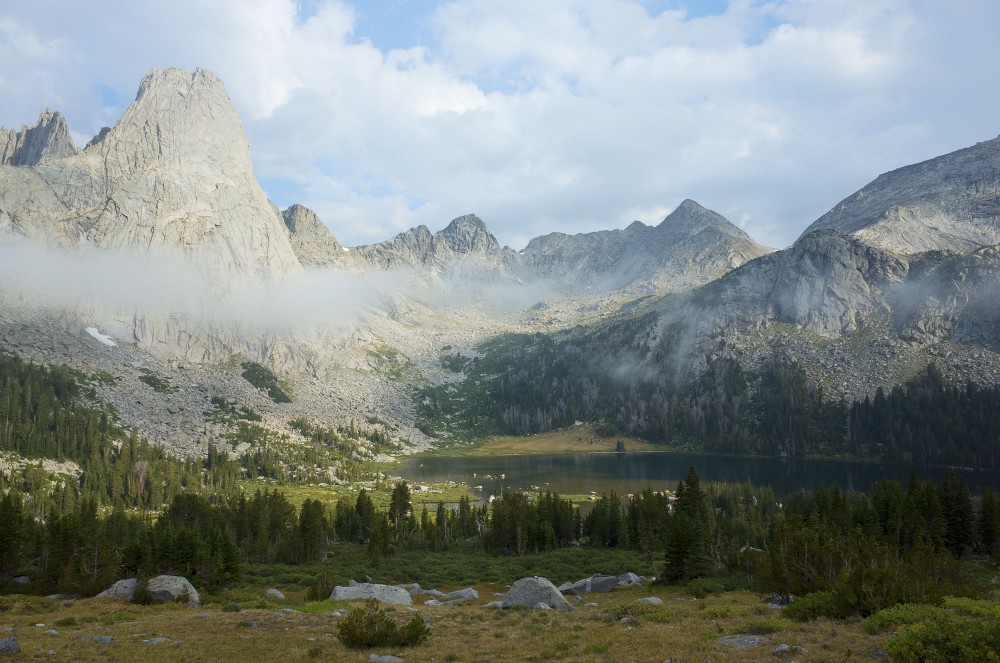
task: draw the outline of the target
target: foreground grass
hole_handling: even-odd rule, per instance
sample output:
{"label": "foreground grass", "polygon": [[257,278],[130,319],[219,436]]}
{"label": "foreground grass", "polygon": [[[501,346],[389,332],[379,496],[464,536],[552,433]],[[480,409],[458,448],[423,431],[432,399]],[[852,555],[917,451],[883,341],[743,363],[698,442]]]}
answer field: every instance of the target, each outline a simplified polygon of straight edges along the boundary
{"label": "foreground grass", "polygon": [[[294,590],[285,601],[263,600],[264,586],[210,599],[202,609],[177,606],[136,606],[95,599],[65,602],[29,597],[4,597],[0,603],[0,630],[10,628],[20,644],[23,657],[81,661],[142,660],[146,662],[199,660],[368,661],[370,653],[398,655],[409,661],[592,661],[606,662],[671,661],[788,660],[771,655],[775,646],[784,643],[804,648],[793,656],[796,662],[866,660],[886,646],[887,634],[868,634],[859,623],[819,621],[800,624],[783,619],[754,593],[741,591],[694,599],[681,588],[620,588],[609,594],[589,594],[571,613],[487,608],[485,604],[507,589],[504,583],[476,583],[481,599],[459,606],[414,606],[429,618],[432,632],[426,643],[413,648],[346,649],[336,640],[338,618],[331,613],[342,605],[329,602],[304,603]],[[738,651],[718,641],[719,636],[752,632],[765,635],[767,642],[749,651]],[[640,606],[634,599],[656,595],[664,601],[662,606]],[[397,622],[410,618],[409,608],[389,607]],[[81,636],[112,636],[116,642],[105,646]],[[223,612],[223,599],[241,603],[240,612]],[[167,638],[160,644],[142,643],[153,637]],[[59,634],[45,633],[53,627]]]}
{"label": "foreground grass", "polygon": [[665,448],[645,441],[622,436],[602,437],[596,434],[591,425],[581,425],[524,437],[497,437],[467,446],[455,445],[434,449],[433,456],[497,456],[523,454],[614,452],[618,441],[622,441],[627,451],[661,451]]}

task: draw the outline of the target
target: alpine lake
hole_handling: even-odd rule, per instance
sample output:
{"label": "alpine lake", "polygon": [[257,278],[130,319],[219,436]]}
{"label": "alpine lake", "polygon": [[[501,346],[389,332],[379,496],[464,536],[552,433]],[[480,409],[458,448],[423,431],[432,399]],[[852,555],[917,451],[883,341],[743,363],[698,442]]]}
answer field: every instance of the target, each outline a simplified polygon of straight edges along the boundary
{"label": "alpine lake", "polygon": [[581,501],[614,491],[620,495],[638,493],[648,488],[657,491],[673,491],[691,466],[695,469],[703,485],[713,482],[742,483],[749,481],[755,486],[771,486],[779,499],[803,490],[835,486],[844,492],[869,490],[876,481],[895,480],[906,486],[912,468],[921,479],[938,483],[949,469],[966,482],[973,495],[980,495],[987,486],[1000,491],[1000,472],[973,469],[918,466],[896,463],[762,457],[736,457],[671,451],[576,452],[479,456],[425,456],[406,458],[394,473],[418,485],[451,481],[467,484],[476,498],[485,501],[509,491],[534,492],[549,491]]}

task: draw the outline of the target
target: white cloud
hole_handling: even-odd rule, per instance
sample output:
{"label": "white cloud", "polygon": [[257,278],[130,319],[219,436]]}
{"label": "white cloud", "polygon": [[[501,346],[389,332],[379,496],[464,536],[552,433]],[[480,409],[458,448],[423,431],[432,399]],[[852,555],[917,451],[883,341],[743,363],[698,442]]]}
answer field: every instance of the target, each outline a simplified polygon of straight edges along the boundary
{"label": "white cloud", "polygon": [[281,206],[297,201],[313,207],[347,245],[380,240],[421,222],[436,230],[461,213],[477,212],[503,243],[519,246],[535,235],[556,230],[574,232],[627,225],[643,210],[667,210],[688,196],[731,217],[762,243],[786,245],[811,221],[881,172],[994,136],[1000,91],[990,83],[1000,47],[992,32],[1000,17],[1000,5],[990,0],[971,0],[953,6],[902,0],[844,3],[734,1],[721,14],[693,17],[678,9],[654,14],[632,0],[553,0],[549,2],[456,0],[409,20],[432,29],[407,48],[382,51],[357,28],[365,6],[322,0],[304,22],[293,0],[209,3],[48,0],[0,8],[0,123],[10,127],[31,122],[46,104],[63,110],[80,136],[111,122],[129,101],[145,69],[164,66],[207,67],[222,76],[244,120],[258,174]]}

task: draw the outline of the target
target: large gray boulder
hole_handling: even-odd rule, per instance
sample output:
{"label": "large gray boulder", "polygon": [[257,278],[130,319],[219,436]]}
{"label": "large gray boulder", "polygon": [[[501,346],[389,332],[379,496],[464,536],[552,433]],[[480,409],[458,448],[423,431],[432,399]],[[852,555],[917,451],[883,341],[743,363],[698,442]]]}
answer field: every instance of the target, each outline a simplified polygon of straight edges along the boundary
{"label": "large gray boulder", "polygon": [[574,583],[565,583],[558,588],[563,594],[578,595],[594,592],[607,593],[612,591],[619,583],[619,578],[615,576],[603,576],[598,575],[580,580]]}
{"label": "large gray boulder", "polygon": [[331,600],[365,600],[373,598],[384,603],[407,606],[412,605],[412,599],[409,593],[404,589],[399,587],[373,583],[358,583],[351,586],[336,586],[330,597]]}
{"label": "large gray boulder", "polygon": [[0,639],[0,655],[11,656],[21,652],[20,646],[15,637],[8,637],[6,638]]}
{"label": "large gray boulder", "polygon": [[183,602],[185,598],[188,605],[197,607],[201,605],[200,598],[197,591],[186,578],[180,576],[160,575],[149,580],[146,587],[151,601],[155,603]]}
{"label": "large gray boulder", "polygon": [[632,572],[628,572],[617,577],[619,586],[628,586],[641,584],[645,577],[639,576]]}
{"label": "large gray boulder", "polygon": [[108,589],[96,595],[96,598],[101,598],[124,601],[132,601],[139,581],[135,578],[128,578],[116,582]]}
{"label": "large gray boulder", "polygon": [[517,606],[536,607],[538,603],[543,603],[556,610],[565,611],[570,611],[574,608],[562,595],[553,583],[545,578],[535,576],[520,579],[513,584],[511,588],[503,597],[501,601],[501,607],[508,608]]}

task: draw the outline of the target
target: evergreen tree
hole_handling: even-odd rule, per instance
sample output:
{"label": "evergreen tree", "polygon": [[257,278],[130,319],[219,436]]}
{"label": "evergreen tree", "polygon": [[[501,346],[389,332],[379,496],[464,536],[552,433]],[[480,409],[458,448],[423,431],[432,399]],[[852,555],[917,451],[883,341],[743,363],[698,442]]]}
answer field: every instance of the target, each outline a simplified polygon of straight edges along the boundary
{"label": "evergreen tree", "polygon": [[949,471],[944,476],[939,491],[940,499],[945,525],[945,531],[944,540],[947,548],[955,558],[961,557],[966,548],[973,542],[974,514],[970,495],[966,484]]}
{"label": "evergreen tree", "polygon": [[979,510],[977,522],[977,533],[979,544],[984,551],[992,555],[1000,551],[1000,509],[998,505],[996,493],[989,486],[984,492]]}
{"label": "evergreen tree", "polygon": [[406,538],[408,521],[412,516],[413,510],[411,500],[409,487],[405,481],[399,481],[394,487],[392,492],[388,514],[389,520],[391,524],[394,538],[397,542]]}

